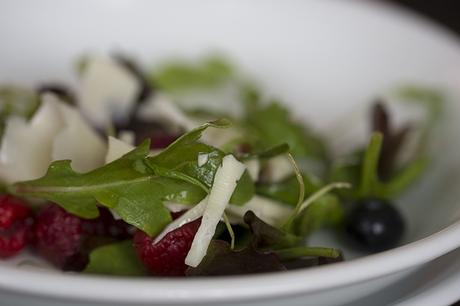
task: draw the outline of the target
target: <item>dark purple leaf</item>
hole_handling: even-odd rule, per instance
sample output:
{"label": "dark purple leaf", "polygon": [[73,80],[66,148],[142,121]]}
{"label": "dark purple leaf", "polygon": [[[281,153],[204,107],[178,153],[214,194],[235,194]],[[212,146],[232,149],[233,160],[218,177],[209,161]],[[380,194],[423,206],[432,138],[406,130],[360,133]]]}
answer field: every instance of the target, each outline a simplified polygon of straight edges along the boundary
{"label": "dark purple leaf", "polygon": [[239,251],[234,251],[230,249],[230,245],[226,242],[221,240],[213,240],[210,245],[207,253],[200,265],[195,268],[191,267],[187,269],[186,274],[188,276],[222,276],[247,274],[262,273],[287,270],[280,261],[277,256],[272,253],[266,252],[260,252],[251,247],[249,247]]}
{"label": "dark purple leaf", "polygon": [[377,101],[374,105],[371,112],[371,126],[372,132],[381,132],[383,136],[383,140],[378,167],[378,177],[382,180],[388,180],[394,173],[396,160],[405,139],[411,127],[407,125],[398,130],[394,130],[389,112],[381,101]]}
{"label": "dark purple leaf", "polygon": [[286,248],[291,247],[300,243],[302,238],[289,233],[284,232],[279,229],[272,226],[266,223],[256,216],[254,212],[249,211],[244,214],[244,221],[249,227],[253,235],[253,244],[255,248],[260,249],[268,248],[272,249],[281,248]]}

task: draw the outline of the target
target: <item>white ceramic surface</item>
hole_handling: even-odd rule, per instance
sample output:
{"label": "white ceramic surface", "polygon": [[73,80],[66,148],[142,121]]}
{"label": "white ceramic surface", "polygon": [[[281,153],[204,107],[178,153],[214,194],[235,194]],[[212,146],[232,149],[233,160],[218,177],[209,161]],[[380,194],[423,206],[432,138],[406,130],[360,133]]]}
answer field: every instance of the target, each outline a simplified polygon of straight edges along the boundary
{"label": "white ceramic surface", "polygon": [[[167,56],[182,54],[194,57],[213,49],[226,52],[269,92],[290,104],[298,116],[325,130],[339,116],[404,82],[418,83],[443,87],[453,98],[460,96],[460,45],[450,34],[415,16],[369,1],[298,0],[280,1],[150,1],[108,0],[90,1],[7,1],[0,2],[0,81],[34,84],[45,79],[73,81],[69,64],[83,51],[104,52],[115,50],[128,51],[145,63],[156,63]],[[123,279],[65,275],[56,272],[19,268],[10,263],[0,263],[0,288],[6,298],[36,305],[97,303],[116,305],[190,304],[205,303],[233,304],[238,302],[257,303],[269,300],[279,303],[303,301],[312,305],[328,305],[345,303],[379,290],[423,264],[459,246],[460,242],[460,214],[459,191],[456,186],[460,173],[459,155],[460,139],[453,137],[458,129],[459,103],[451,103],[448,110],[434,165],[429,176],[402,201],[401,209],[410,222],[405,246],[383,253],[330,266],[283,273],[231,278],[183,280],[151,279]]]}

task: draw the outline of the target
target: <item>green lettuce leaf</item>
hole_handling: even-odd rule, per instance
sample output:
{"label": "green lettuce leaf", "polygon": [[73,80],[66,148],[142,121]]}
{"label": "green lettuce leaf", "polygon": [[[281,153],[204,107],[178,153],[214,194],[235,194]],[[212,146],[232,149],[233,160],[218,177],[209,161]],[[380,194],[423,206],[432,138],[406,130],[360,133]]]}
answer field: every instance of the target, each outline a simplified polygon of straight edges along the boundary
{"label": "green lettuce leaf", "polygon": [[117,275],[115,276],[142,276],[147,275],[147,273],[137,256],[131,240],[115,243],[99,247],[92,251],[89,256],[89,263],[83,272],[90,274]]}

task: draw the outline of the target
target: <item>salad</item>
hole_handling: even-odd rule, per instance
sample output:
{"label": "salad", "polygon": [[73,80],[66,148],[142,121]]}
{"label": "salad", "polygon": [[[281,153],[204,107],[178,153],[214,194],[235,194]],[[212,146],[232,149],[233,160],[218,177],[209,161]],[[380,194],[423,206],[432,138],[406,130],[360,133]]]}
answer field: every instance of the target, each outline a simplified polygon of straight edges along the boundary
{"label": "salad", "polygon": [[339,240],[366,253],[378,252],[397,246],[404,234],[405,220],[395,204],[399,196],[421,177],[430,164],[429,139],[441,111],[443,96],[435,90],[411,86],[400,89],[393,95],[422,114],[416,119],[394,124],[389,101],[379,100],[369,108],[367,139],[357,139],[351,150],[337,150],[328,138],[296,120],[285,105],[264,95],[258,87],[220,57],[208,57],[196,63],[185,61],[169,61],[149,72],[142,71],[133,61],[122,56],[85,56],[77,64],[78,86],[72,87],[50,82],[35,89],[4,85],[0,89],[0,180],[3,188],[0,197],[0,258],[5,259],[15,256],[27,248],[59,269],[85,273],[127,276],[214,276],[282,271],[334,263],[344,260],[342,251],[324,245],[311,245],[308,238],[319,229],[330,228]]}

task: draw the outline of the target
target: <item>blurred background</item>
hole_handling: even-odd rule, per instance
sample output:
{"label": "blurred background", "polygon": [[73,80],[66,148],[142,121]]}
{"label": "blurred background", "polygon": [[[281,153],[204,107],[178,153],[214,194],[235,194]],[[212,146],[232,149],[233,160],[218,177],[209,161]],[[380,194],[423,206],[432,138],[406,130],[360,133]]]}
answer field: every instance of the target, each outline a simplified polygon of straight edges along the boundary
{"label": "blurred background", "polygon": [[460,0],[384,0],[386,1],[395,3],[418,12],[432,19],[437,21],[450,29],[455,32],[460,36]]}

